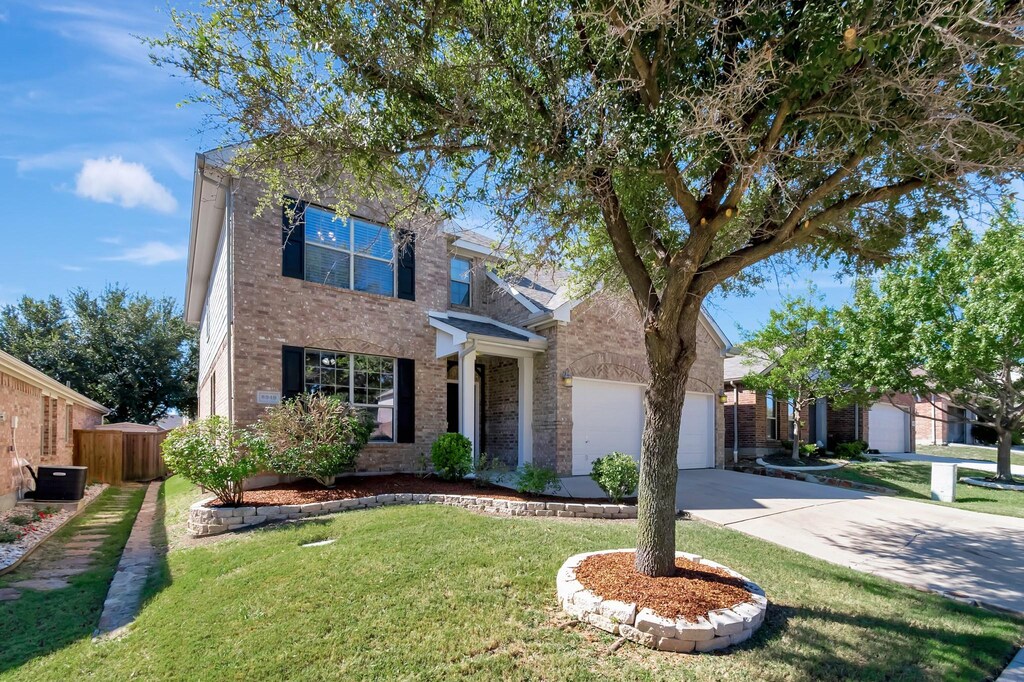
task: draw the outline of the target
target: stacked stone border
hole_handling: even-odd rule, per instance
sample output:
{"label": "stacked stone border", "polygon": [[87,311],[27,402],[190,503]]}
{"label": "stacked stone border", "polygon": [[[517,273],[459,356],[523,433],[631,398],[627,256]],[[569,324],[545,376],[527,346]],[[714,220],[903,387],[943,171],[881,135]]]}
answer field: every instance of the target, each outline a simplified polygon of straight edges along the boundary
{"label": "stacked stone border", "polygon": [[843,488],[884,495],[896,495],[898,491],[887,487],[862,483],[845,479],[841,479],[803,472],[778,469],[770,469],[754,466],[746,466],[741,464],[731,468],[735,471],[751,474],[795,480]]}
{"label": "stacked stone border", "polygon": [[472,511],[513,516],[524,516],[599,519],[635,519],[637,513],[635,505],[627,505],[563,502],[523,501],[477,496],[419,493],[397,493],[322,502],[314,502],[300,505],[217,507],[207,505],[216,498],[208,498],[190,506],[187,531],[193,537],[204,537],[271,522],[308,518],[358,509],[411,504],[437,504],[461,507]]}
{"label": "stacked stone border", "polygon": [[729,568],[694,554],[676,551],[676,556],[710,567],[719,569],[744,582],[744,588],[751,593],[750,601],[741,603],[729,608],[714,610],[693,622],[683,619],[664,618],[648,608],[637,610],[637,605],[614,600],[607,600],[586,589],[576,578],[576,570],[583,560],[594,555],[623,552],[635,552],[635,549],[614,549],[578,554],[570,557],[559,570],[556,580],[558,599],[564,611],[576,619],[597,628],[653,649],[682,653],[715,651],[746,641],[763,623],[768,604],[764,591],[759,586]]}

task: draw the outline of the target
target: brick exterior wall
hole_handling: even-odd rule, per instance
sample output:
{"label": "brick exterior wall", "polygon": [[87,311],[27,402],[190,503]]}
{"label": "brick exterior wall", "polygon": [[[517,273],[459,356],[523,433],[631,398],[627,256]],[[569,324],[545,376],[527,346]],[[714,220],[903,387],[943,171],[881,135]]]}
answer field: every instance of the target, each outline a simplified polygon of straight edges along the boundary
{"label": "brick exterior wall", "polygon": [[[68,421],[69,403],[63,398],[45,397],[40,387],[0,371],[0,410],[6,417],[0,424],[0,511],[15,505],[19,478],[19,471],[14,465],[14,454],[10,446],[16,445],[18,458],[27,461],[33,468],[41,465],[70,465],[73,460],[73,431],[102,424],[102,414],[84,406],[72,404],[70,425]],[[17,432],[12,426],[15,415],[19,420]],[[22,470],[27,482],[31,478],[28,472]],[[43,429],[47,419],[50,426]],[[44,431],[46,436],[44,452]]]}
{"label": "brick exterior wall", "polygon": [[[428,312],[449,310],[449,246],[445,236],[423,233],[416,243],[415,302],[336,288],[281,276],[281,209],[273,208],[256,215],[258,188],[246,181],[234,185],[231,248],[233,261],[230,382],[226,359],[215,362],[218,414],[228,414],[219,407],[233,384],[232,419],[241,424],[253,422],[265,408],[256,402],[256,391],[281,391],[281,346],[294,346],[413,359],[415,363],[415,443],[369,444],[360,455],[359,471],[416,471],[434,440],[447,430],[447,360],[435,358],[436,331],[428,325]],[[534,358],[534,463],[571,473],[572,423],[571,390],[563,385],[561,375],[568,367],[575,375],[643,382],[646,376],[641,329],[637,315],[627,303],[600,295],[577,306],[568,325],[553,324],[535,332],[548,338],[548,349]],[[516,360],[479,355],[477,361],[485,366],[481,450],[515,465],[517,458],[518,400],[518,366]],[[489,280],[478,258],[474,260],[471,312],[521,326],[530,315],[529,311]],[[688,390],[714,394],[722,384],[722,351],[707,328],[699,330],[699,347]],[[716,400],[716,461],[720,466],[724,456],[722,411]],[[199,388],[199,414],[210,413],[209,376]],[[377,214],[374,206],[362,205],[355,212],[371,219]]]}
{"label": "brick exterior wall", "polygon": [[936,396],[932,399],[934,403],[924,400],[918,401],[908,395],[902,395],[897,397],[904,404],[912,404],[914,411],[914,440],[915,444],[943,445],[951,442],[972,443],[973,439],[968,436],[966,425],[954,423],[956,421],[948,412],[956,412],[956,408],[943,396]]}

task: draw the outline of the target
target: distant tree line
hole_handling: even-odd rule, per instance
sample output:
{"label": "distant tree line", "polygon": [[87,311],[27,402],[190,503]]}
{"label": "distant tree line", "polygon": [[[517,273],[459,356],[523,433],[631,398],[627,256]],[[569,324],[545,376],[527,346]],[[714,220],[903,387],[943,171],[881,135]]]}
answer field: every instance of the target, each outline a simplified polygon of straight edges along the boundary
{"label": "distant tree line", "polygon": [[83,289],[74,289],[63,299],[52,295],[46,298],[23,297],[18,303],[5,306],[0,311],[0,348],[37,369],[111,409],[108,420],[151,424],[173,410],[187,416],[194,416],[196,410],[197,357],[196,330],[185,322],[176,301],[168,297],[157,299],[114,284],[96,296]]}

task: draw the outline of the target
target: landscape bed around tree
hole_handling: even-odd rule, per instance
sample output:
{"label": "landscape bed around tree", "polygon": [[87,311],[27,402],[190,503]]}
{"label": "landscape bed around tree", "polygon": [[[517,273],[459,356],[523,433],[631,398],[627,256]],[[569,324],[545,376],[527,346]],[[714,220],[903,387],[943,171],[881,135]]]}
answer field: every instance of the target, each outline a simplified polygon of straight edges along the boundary
{"label": "landscape bed around tree", "polygon": [[765,593],[760,587],[735,571],[695,554],[676,552],[674,575],[666,577],[647,577],[635,569],[635,549],[616,549],[578,554],[568,559],[559,570],[556,580],[558,599],[566,613],[599,629],[651,648],[681,653],[719,650],[748,640],[763,622],[768,603]]}

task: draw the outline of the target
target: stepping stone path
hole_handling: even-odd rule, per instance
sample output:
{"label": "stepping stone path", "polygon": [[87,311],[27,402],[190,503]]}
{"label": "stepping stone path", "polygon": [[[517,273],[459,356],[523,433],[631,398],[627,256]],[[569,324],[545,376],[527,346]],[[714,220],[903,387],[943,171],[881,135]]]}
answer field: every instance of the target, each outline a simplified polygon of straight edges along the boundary
{"label": "stepping stone path", "polygon": [[70,586],[68,578],[84,573],[92,568],[94,555],[109,536],[110,527],[121,521],[128,510],[128,505],[134,486],[126,486],[107,498],[107,509],[77,526],[78,533],[62,545],[49,540],[13,571],[12,576],[19,579],[0,588],[0,602],[18,600],[25,590],[46,591],[60,590]]}

